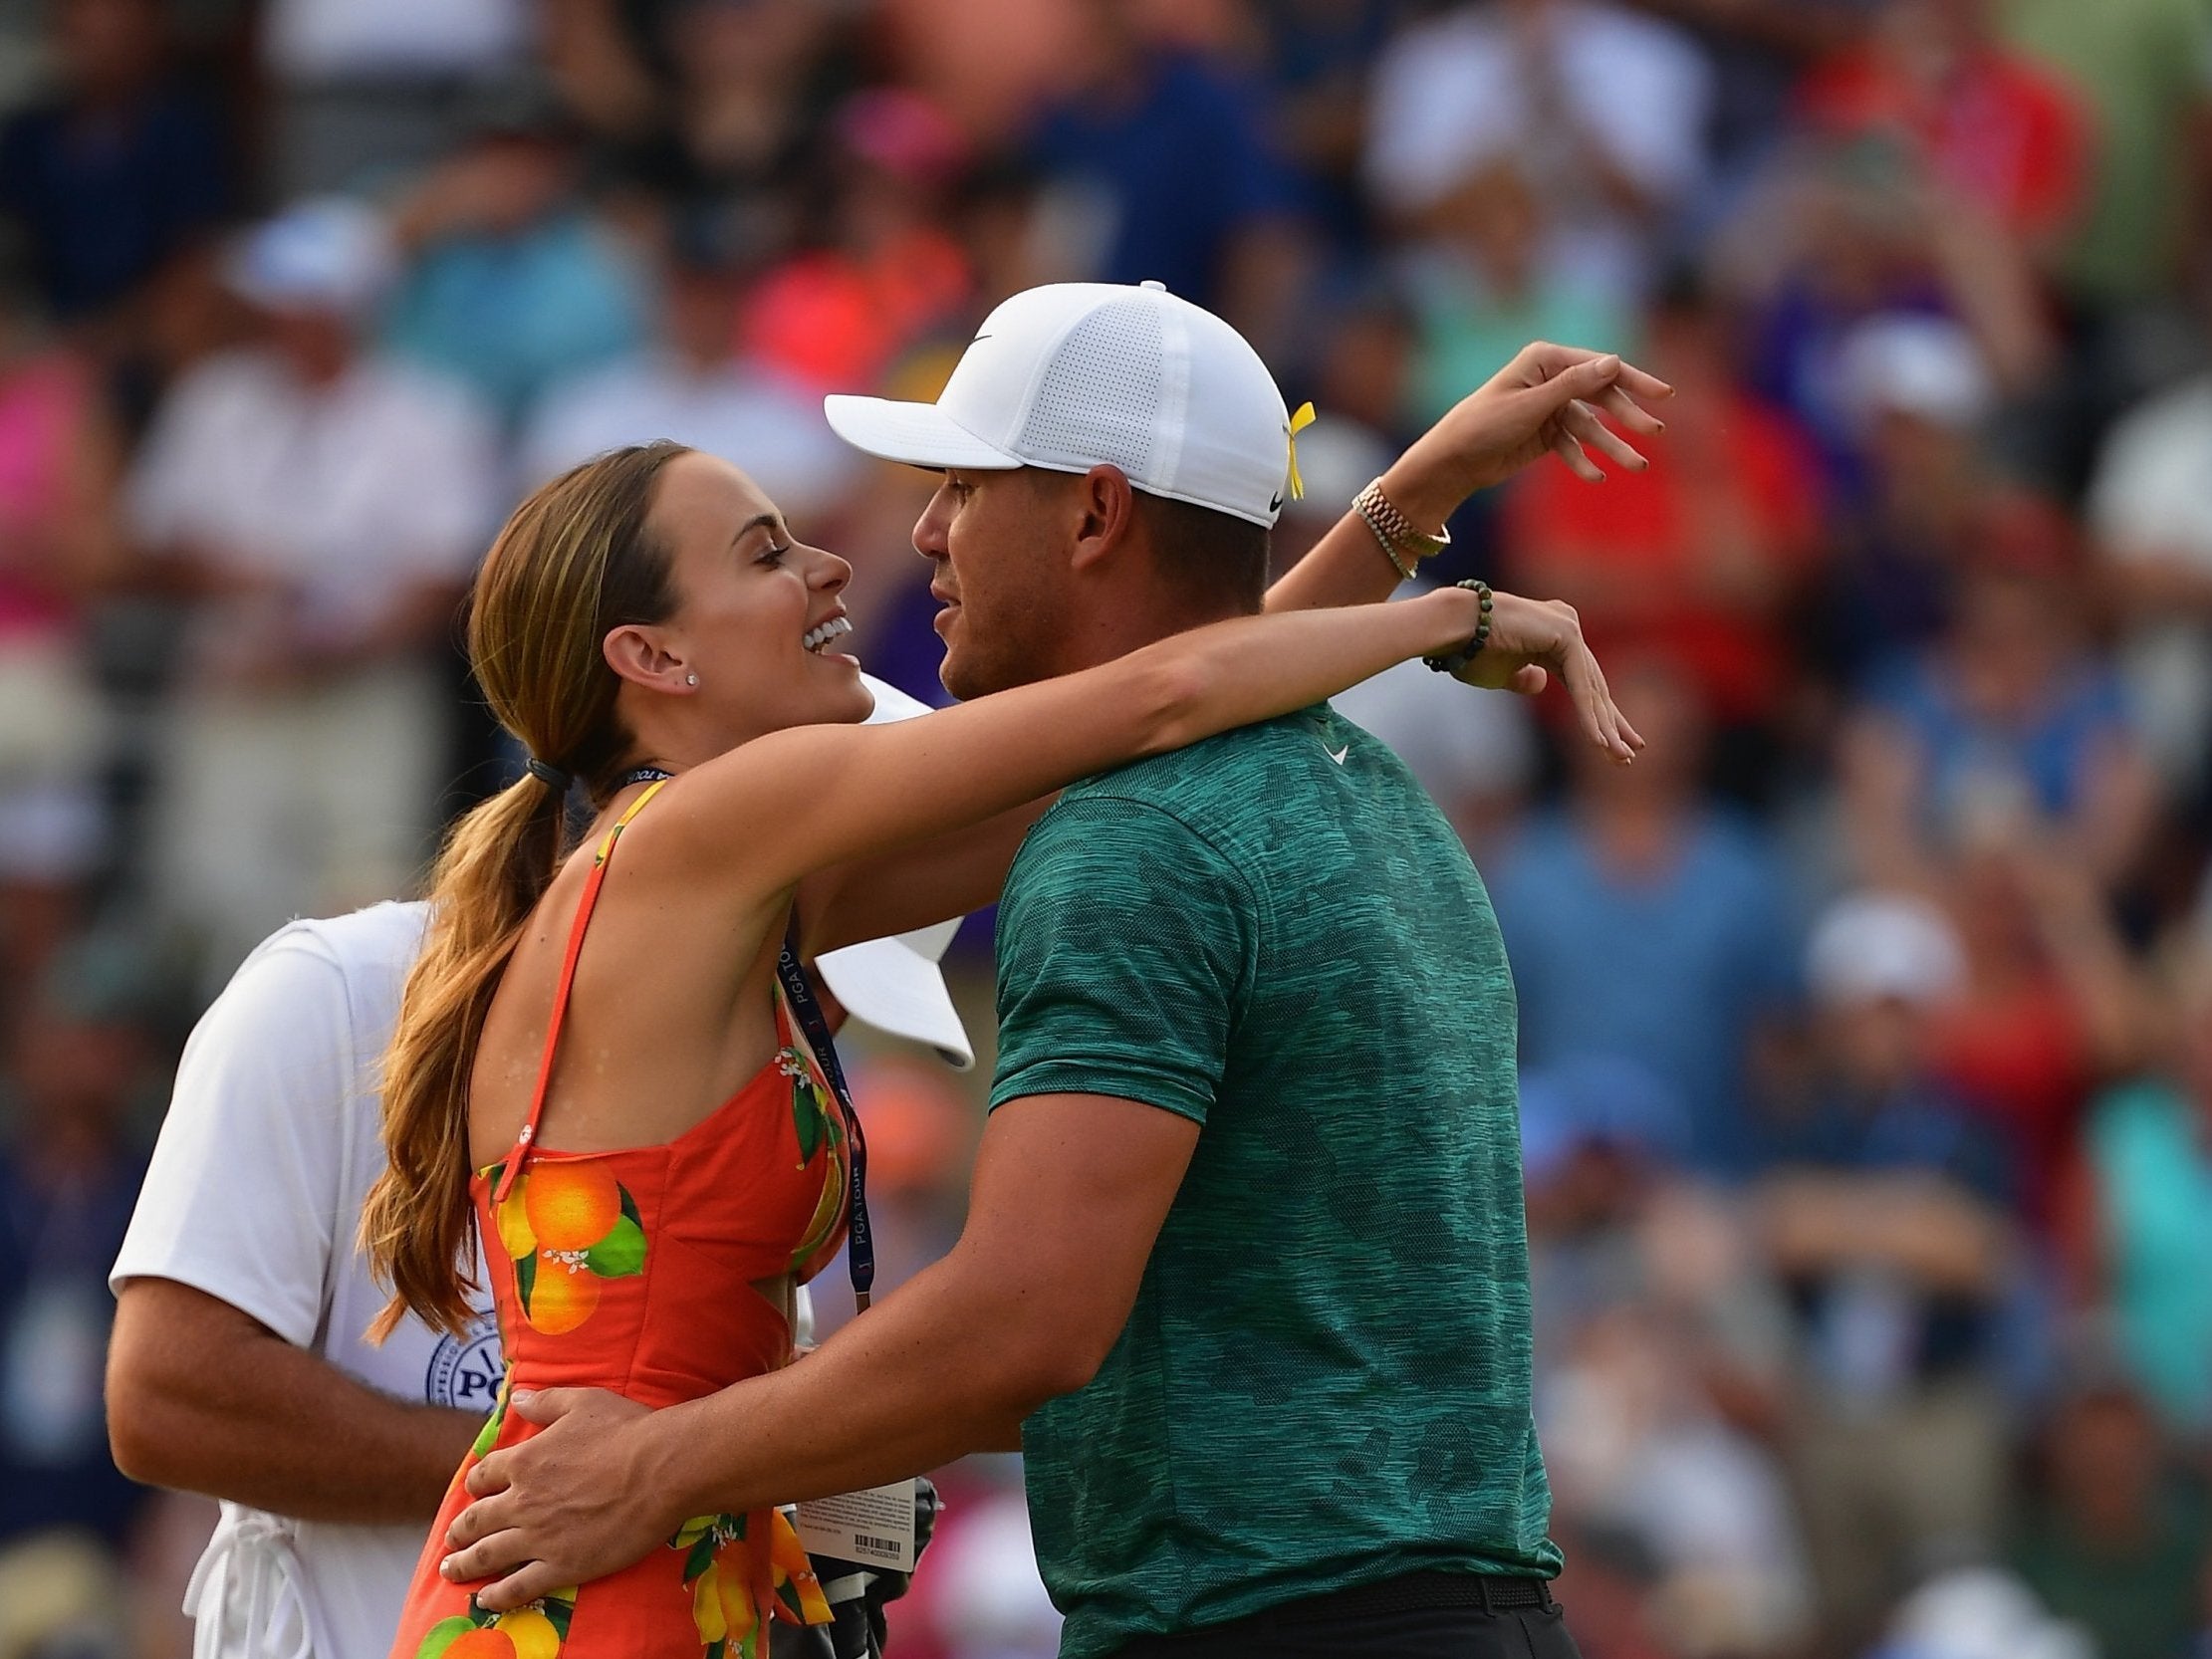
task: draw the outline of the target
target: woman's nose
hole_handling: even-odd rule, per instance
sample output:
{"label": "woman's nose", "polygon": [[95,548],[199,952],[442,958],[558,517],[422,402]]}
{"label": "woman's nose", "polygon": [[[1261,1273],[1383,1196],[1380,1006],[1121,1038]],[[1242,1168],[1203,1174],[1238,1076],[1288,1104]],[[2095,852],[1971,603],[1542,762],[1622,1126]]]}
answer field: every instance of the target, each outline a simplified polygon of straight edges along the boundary
{"label": "woman's nose", "polygon": [[825,550],[817,550],[818,558],[814,585],[825,592],[837,592],[850,583],[854,569],[848,560]]}

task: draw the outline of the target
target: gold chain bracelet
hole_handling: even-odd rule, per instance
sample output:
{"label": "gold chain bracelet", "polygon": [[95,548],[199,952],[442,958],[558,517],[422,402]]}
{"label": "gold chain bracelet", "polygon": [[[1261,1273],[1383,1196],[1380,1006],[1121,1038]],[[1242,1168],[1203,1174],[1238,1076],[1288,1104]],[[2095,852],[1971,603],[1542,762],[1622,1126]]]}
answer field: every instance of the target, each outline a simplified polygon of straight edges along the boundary
{"label": "gold chain bracelet", "polygon": [[1375,478],[1357,494],[1352,503],[1402,581],[1413,581],[1417,564],[1423,559],[1435,557],[1450,543],[1448,528],[1433,536],[1420,532],[1383,491],[1381,477]]}

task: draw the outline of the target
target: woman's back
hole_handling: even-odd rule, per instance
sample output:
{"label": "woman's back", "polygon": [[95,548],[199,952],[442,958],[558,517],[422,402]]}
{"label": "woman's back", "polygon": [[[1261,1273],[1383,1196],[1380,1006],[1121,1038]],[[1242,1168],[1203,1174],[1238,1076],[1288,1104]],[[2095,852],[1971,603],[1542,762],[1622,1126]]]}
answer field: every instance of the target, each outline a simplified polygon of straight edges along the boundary
{"label": "woman's back", "polygon": [[[651,815],[621,829],[622,875],[592,908],[590,945],[569,963],[575,921],[594,875],[604,834],[567,862],[538,906],[499,981],[475,1047],[469,1093],[470,1167],[479,1168],[503,1156],[529,1115],[562,987],[571,985],[538,1134],[573,1150],[603,1150],[668,1140],[690,1128],[752,1076],[780,1045],[770,995],[780,934],[765,916],[746,915],[707,869],[684,856],[681,801],[660,797]],[[752,933],[760,941],[740,954],[740,935]]]}
{"label": "woman's back", "polygon": [[[543,1626],[512,1612],[502,1623],[474,1610],[468,1587],[439,1576],[446,1528],[466,1502],[465,1476],[480,1458],[537,1432],[505,1406],[514,1388],[605,1387],[657,1410],[782,1366],[792,1353],[784,1305],[743,1286],[771,1289],[815,1272],[842,1241],[852,1128],[827,1074],[773,977],[760,994],[762,1022],[775,1036],[770,1056],[735,1092],[671,1136],[609,1147],[552,1148],[540,1125],[564,1044],[567,1006],[614,846],[659,786],[640,797],[601,840],[584,873],[551,1002],[538,1082],[506,1151],[477,1168],[469,1189],[505,1345],[508,1374],[496,1410],[455,1480],[420,1560],[394,1652],[396,1659],[434,1659],[456,1641],[476,1642],[460,1659],[505,1659],[509,1649],[471,1633],[496,1624],[523,1659],[681,1652],[692,1642],[737,1646],[779,1592],[791,1617],[809,1612],[812,1577],[785,1522],[771,1514],[699,1519],[666,1551],[538,1608]],[[608,1101],[618,1100],[622,1081],[574,1065]],[[618,1111],[603,1104],[593,1124],[618,1128]]]}

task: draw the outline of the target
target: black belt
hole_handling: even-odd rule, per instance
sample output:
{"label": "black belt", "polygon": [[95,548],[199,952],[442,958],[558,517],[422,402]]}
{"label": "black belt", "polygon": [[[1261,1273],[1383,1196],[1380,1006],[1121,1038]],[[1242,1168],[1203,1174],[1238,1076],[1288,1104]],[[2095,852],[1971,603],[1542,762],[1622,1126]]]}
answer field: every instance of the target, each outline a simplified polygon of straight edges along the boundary
{"label": "black belt", "polygon": [[1172,1635],[1141,1638],[1118,1651],[1114,1659],[1220,1650],[1241,1638],[1260,1638],[1318,1624],[1440,1609],[1460,1608],[1496,1611],[1555,1608],[1548,1580],[1538,1577],[1423,1570],[1289,1601],[1241,1618]]}
{"label": "black belt", "polygon": [[1252,1616],[1253,1622],[1305,1623],[1311,1619],[1345,1617],[1444,1608],[1480,1608],[1486,1611],[1552,1607],[1549,1580],[1537,1577],[1428,1571],[1413,1572],[1282,1604]]}

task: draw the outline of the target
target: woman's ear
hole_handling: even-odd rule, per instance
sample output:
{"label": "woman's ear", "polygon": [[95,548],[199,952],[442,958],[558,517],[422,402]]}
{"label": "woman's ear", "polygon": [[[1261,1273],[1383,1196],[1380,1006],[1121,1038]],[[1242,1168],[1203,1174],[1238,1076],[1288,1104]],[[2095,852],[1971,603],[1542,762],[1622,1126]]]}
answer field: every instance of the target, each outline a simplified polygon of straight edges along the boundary
{"label": "woman's ear", "polygon": [[669,650],[656,629],[626,623],[610,631],[603,641],[603,656],[616,677],[651,690],[680,695],[694,688],[687,682],[682,658]]}

